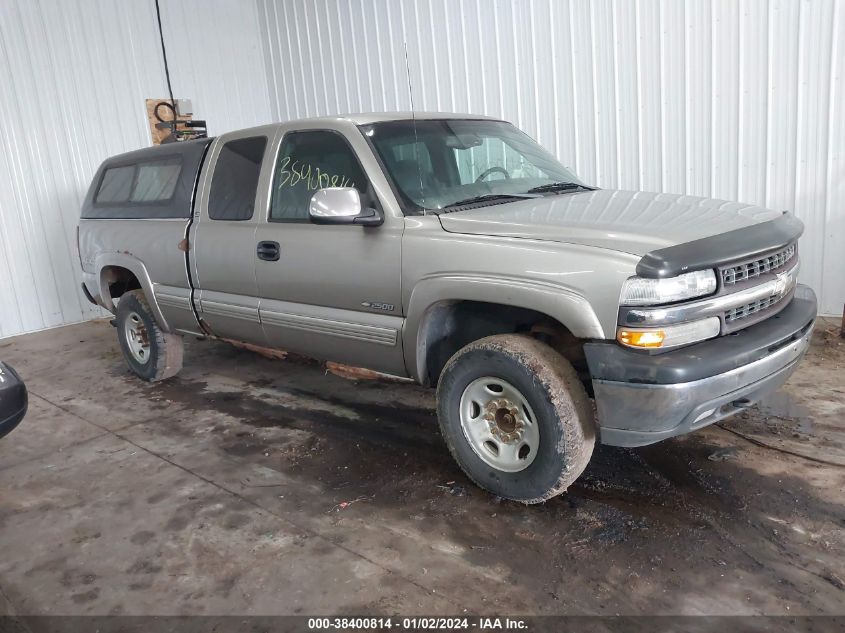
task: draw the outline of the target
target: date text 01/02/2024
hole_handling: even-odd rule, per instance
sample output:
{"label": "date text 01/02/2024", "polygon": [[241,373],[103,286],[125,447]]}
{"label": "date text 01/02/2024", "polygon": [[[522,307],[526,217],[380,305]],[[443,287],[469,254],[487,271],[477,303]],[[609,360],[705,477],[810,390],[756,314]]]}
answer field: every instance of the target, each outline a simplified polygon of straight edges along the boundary
{"label": "date text 01/02/2024", "polygon": [[456,618],[440,617],[407,617],[403,618],[379,617],[354,617],[350,618],[308,618],[308,630],[389,630],[395,628],[401,630],[442,630],[446,631],[469,630],[487,631],[502,630],[527,630],[527,623],[524,619],[516,618],[484,617],[472,618],[460,617]]}

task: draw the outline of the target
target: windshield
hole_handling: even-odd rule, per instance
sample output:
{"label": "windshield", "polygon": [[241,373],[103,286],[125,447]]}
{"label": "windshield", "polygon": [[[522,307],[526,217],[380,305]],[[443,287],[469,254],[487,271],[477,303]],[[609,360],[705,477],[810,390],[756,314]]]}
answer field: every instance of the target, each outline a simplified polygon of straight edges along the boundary
{"label": "windshield", "polygon": [[414,210],[440,210],[468,205],[478,206],[506,202],[523,197],[535,197],[579,189],[581,184],[577,177],[537,143],[511,124],[499,121],[450,119],[446,120],[406,120],[377,123],[361,128],[371,141],[404,204]]}

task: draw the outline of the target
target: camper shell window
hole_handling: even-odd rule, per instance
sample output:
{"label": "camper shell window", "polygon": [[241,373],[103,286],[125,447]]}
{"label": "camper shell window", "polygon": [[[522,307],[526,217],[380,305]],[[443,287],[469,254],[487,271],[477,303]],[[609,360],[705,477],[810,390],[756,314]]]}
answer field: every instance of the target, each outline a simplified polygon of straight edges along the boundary
{"label": "camper shell window", "polygon": [[111,219],[190,218],[197,178],[205,153],[212,138],[174,143],[140,150],[109,159],[101,166],[83,205],[81,217],[85,219]]}

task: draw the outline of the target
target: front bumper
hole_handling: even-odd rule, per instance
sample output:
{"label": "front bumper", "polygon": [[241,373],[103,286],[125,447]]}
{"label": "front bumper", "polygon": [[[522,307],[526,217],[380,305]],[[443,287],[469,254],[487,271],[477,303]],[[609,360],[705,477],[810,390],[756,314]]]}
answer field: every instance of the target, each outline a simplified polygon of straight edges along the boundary
{"label": "front bumper", "polygon": [[25,385],[16,372],[10,366],[0,362],[0,439],[12,431],[22,420],[27,410],[28,404],[28,395]]}
{"label": "front bumper", "polygon": [[764,395],[779,388],[794,371],[808,348],[817,312],[816,296],[808,286],[799,285],[790,304],[779,313],[762,322],[734,333],[671,352],[652,354],[626,349],[613,342],[586,343],[585,350],[594,388],[601,443],[619,446],[642,446],[698,429],[730,416],[758,401]]}

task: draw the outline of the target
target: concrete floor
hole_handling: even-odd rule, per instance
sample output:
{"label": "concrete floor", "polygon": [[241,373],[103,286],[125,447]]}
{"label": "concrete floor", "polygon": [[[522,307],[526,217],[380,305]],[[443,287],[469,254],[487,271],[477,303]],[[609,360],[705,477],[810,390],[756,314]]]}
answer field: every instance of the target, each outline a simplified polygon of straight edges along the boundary
{"label": "concrete floor", "polygon": [[409,384],[343,378],[306,359],[269,360],[219,342],[189,340],[183,373],[164,384],[148,385],[130,375],[123,363],[113,329],[107,322],[91,322],[0,342],[0,356],[18,369],[31,390],[31,409],[20,427],[0,443],[0,614],[224,614],[411,613],[610,614],[842,614],[845,610],[845,348],[833,321],[819,324],[811,354],[786,387],[763,406],[721,426],[638,450],[598,447],[587,473],[564,495],[541,506],[527,507],[501,501],[472,486],[450,459],[437,433],[431,392]]}

